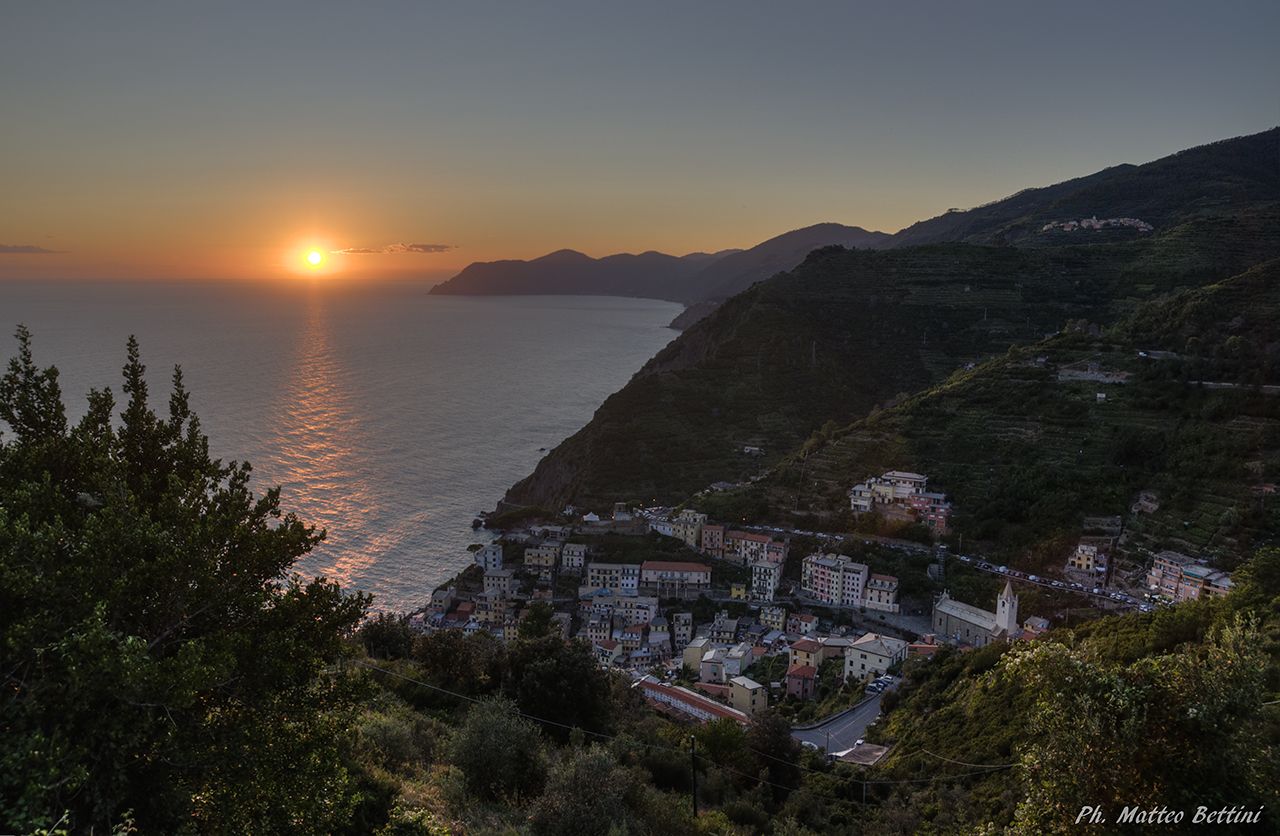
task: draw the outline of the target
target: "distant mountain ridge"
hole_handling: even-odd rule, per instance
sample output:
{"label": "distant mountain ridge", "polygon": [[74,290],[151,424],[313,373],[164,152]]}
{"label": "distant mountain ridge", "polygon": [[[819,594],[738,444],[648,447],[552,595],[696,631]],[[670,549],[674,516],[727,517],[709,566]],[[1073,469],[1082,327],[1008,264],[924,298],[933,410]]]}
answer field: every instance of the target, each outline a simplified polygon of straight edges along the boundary
{"label": "distant mountain ridge", "polygon": [[617,254],[596,259],[574,250],[560,250],[532,260],[508,260],[472,263],[457,275],[430,290],[434,294],[489,295],[555,294],[610,295],[664,299],[688,304],[723,301],[759,281],[796,267],[810,251],[823,246],[874,248],[886,245],[891,235],[833,223],[822,223],[784,233],[745,250],[726,250],[715,253],[694,253],[679,257],[653,251],[637,254]]}
{"label": "distant mountain ridge", "polygon": [[[1112,241],[1142,234],[1132,229],[1109,230],[1103,235],[1078,234],[1069,240],[1043,232],[1045,224],[1087,218],[1136,218],[1161,230],[1199,217],[1220,216],[1274,201],[1277,188],[1277,149],[1280,128],[1257,134],[1198,146],[1142,165],[1122,164],[1049,186],[1028,188],[1009,197],[967,210],[953,210],[890,234],[836,223],[821,223],[786,232],[747,249],[673,256],[653,251],[593,258],[572,250],[560,250],[536,259],[473,263],[451,279],[431,289],[436,294],[498,295],[507,294],[590,294],[657,298],[686,304],[722,302],[754,284],[797,267],[811,251],[831,245],[861,249],[900,248],[934,243],[955,242],[995,245],[1037,246]],[[685,328],[714,307],[703,305],[676,323]]]}
{"label": "distant mountain ridge", "polygon": [[473,263],[452,278],[431,289],[432,294],[490,295],[576,294],[641,297],[685,301],[687,296],[683,289],[690,279],[709,264],[733,251],[710,254],[698,252],[679,257],[653,251],[636,254],[627,253],[593,258],[575,250],[562,249],[531,260],[507,260]]}

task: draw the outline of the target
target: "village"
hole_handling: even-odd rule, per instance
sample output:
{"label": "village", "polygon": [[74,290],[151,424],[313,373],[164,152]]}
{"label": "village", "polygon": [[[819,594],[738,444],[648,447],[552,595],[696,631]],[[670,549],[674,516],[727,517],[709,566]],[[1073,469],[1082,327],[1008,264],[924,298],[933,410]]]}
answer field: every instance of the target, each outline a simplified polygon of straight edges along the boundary
{"label": "village", "polygon": [[[585,641],[600,666],[627,674],[652,707],[678,720],[697,724],[726,718],[744,725],[767,707],[778,708],[795,723],[794,735],[806,745],[865,764],[877,757],[862,737],[876,718],[880,695],[895,687],[904,664],[931,657],[944,647],[981,648],[994,643],[1035,640],[1053,626],[1044,615],[1020,613],[1016,584],[1081,595],[1103,609],[1142,609],[1230,592],[1231,577],[1179,552],[1162,551],[1154,556],[1140,596],[1116,589],[1112,557],[1118,538],[1111,519],[1085,521],[1093,534],[1082,536],[1056,578],[1043,578],[963,554],[953,556],[966,568],[1004,577],[991,609],[953,598],[945,583],[926,608],[903,608],[899,576],[873,571],[868,564],[834,550],[840,538],[778,528],[724,525],[691,508],[633,508],[619,502],[607,518],[569,508],[556,523],[535,523],[501,532],[499,540],[474,547],[471,566],[433,594],[429,606],[411,617],[411,626],[423,632],[454,629],[509,638],[532,606],[543,604],[563,637]],[[925,474],[893,470],[857,483],[847,492],[851,511],[924,526],[937,537],[946,536],[953,508],[944,493],[930,490]],[[934,581],[945,580],[946,547],[897,543],[937,556],[924,573]],[[822,546],[792,555],[794,542]],[[1143,495],[1135,504],[1134,513],[1156,499]]]}

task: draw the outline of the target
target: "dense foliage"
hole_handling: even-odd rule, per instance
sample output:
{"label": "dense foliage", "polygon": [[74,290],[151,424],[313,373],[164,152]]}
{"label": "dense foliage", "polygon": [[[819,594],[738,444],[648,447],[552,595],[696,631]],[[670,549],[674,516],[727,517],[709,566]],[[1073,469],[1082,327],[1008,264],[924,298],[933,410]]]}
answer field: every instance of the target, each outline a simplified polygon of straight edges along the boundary
{"label": "dense foliage", "polygon": [[90,393],[87,414],[73,427],[66,418],[56,370],[36,367],[28,333],[20,330],[18,350],[0,384],[0,417],[10,430],[0,441],[0,665],[5,677],[0,712],[0,820],[17,831],[60,824],[73,830],[104,829],[129,819],[146,832],[287,830],[304,821],[321,830],[347,819],[355,798],[335,737],[349,724],[355,697],[351,681],[332,675],[331,666],[343,654],[343,635],[361,619],[367,600],[344,595],[333,582],[291,579],[289,571],[323,536],[281,510],[277,490],[256,497],[249,491],[249,467],[213,461],[177,371],[166,417],[150,410],[144,370],[132,340],[124,370],[125,406],[117,421],[114,398],[107,389]]}

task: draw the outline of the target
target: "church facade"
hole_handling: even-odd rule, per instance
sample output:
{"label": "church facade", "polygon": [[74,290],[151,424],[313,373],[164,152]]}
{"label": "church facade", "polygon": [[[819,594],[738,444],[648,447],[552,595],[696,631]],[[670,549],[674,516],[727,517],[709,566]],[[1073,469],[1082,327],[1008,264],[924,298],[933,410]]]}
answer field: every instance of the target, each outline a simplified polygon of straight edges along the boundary
{"label": "church facade", "polygon": [[932,627],[938,638],[956,644],[982,647],[994,641],[1008,641],[1018,637],[1021,631],[1018,625],[1018,600],[1012,589],[1011,582],[1007,582],[997,599],[995,612],[988,611],[954,600],[945,590],[934,604],[932,620]]}

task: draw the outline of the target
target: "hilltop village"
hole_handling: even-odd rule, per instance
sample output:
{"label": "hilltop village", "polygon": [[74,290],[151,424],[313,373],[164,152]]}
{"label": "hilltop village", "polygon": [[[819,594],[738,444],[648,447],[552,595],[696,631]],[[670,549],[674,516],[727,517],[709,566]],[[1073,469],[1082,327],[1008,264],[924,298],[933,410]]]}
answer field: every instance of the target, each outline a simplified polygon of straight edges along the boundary
{"label": "hilltop village", "polygon": [[[416,631],[488,632],[500,640],[514,635],[522,618],[542,606],[561,635],[588,644],[599,666],[626,674],[653,708],[681,721],[700,723],[727,718],[744,725],[771,705],[797,723],[795,736],[805,742],[806,723],[877,701],[882,692],[895,687],[904,664],[927,662],[943,645],[974,649],[997,643],[1035,640],[1053,627],[1053,614],[1065,613],[1067,618],[1153,607],[1230,592],[1231,577],[1177,551],[1158,552],[1140,583],[1130,584],[1114,571],[1113,554],[1121,538],[1113,520],[1086,521],[1095,534],[1083,536],[1053,578],[1029,574],[965,554],[952,554],[945,543],[953,508],[945,493],[930,489],[926,474],[894,470],[856,482],[847,492],[852,513],[928,532],[923,540],[796,530],[714,520],[693,508],[634,507],[618,502],[608,516],[567,507],[555,520],[527,520],[497,529],[498,539],[473,548],[472,565],[433,593],[429,606],[410,617]],[[863,735],[875,721],[873,710],[865,721],[812,745],[834,754],[865,760],[869,755]],[[911,574],[909,580],[876,568],[888,562]],[[1135,499],[1134,514],[1157,499],[1145,494]],[[1039,611],[1025,612],[1020,600],[1029,596]],[[951,577],[967,591],[958,596],[947,583]],[[988,597],[975,601],[973,590],[992,589]]]}

